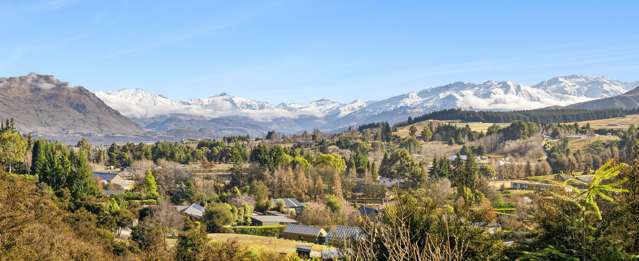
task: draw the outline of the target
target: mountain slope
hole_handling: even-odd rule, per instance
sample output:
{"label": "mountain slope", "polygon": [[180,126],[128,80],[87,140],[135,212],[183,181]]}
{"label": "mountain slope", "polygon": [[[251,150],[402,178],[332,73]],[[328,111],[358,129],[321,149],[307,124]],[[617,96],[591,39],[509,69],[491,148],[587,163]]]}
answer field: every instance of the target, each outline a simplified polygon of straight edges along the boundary
{"label": "mountain slope", "polygon": [[623,94],[617,96],[594,100],[586,102],[580,103],[575,104],[567,106],[567,108],[576,109],[598,110],[613,109],[622,109],[626,110],[639,108],[639,86]]}
{"label": "mountain slope", "polygon": [[120,134],[129,135],[138,133],[142,131],[135,123],[108,106],[91,92],[83,87],[71,87],[52,76],[48,75],[29,74],[25,76],[5,78],[0,78],[0,119],[15,118],[17,128],[24,132],[47,135],[76,133],[91,134]]}

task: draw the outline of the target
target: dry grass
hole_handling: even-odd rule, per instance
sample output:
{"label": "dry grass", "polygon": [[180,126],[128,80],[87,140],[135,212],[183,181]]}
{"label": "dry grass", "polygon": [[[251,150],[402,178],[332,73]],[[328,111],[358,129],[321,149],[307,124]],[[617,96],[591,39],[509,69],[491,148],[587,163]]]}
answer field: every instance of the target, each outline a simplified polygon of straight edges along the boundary
{"label": "dry grass", "polygon": [[632,125],[639,125],[639,114],[632,115],[626,115],[625,117],[621,117],[605,119],[577,122],[581,125],[586,125],[584,124],[589,123],[593,129],[626,129]]}
{"label": "dry grass", "polygon": [[414,155],[415,159],[419,161],[424,161],[430,163],[436,157],[443,157],[443,156],[447,157],[456,153],[461,150],[462,145],[449,145],[445,143],[437,141],[431,142],[426,142],[422,144],[422,149],[420,153]]}
{"label": "dry grass", "polygon": [[[467,125],[474,131],[486,132],[489,127],[495,124],[501,127],[507,127],[510,123],[493,123],[475,122],[471,122],[447,121],[438,121],[432,120],[435,122],[442,122],[449,123],[458,127],[463,127]],[[403,138],[409,136],[409,128],[414,125],[418,131],[418,135],[425,126],[427,126],[429,121],[423,121],[421,122],[415,123],[404,127],[398,128],[395,134]]]}
{"label": "dry grass", "polygon": [[506,127],[510,125],[510,123],[494,123],[474,122],[470,122],[466,123],[462,122],[453,122],[452,124],[458,127],[464,127],[467,125],[472,129],[470,130],[481,132],[486,132],[490,126],[494,124],[501,127]]}
{"label": "dry grass", "polygon": [[233,240],[238,242],[238,243],[256,251],[271,251],[279,253],[295,253],[297,245],[312,245],[312,251],[320,251],[328,248],[322,245],[313,244],[306,242],[283,239],[271,237],[267,237],[241,234],[221,233],[209,233],[208,238],[212,241],[226,241]]}
{"label": "dry grass", "polygon": [[605,143],[619,140],[619,137],[615,136],[596,136],[592,137],[588,137],[577,139],[569,139],[568,142],[568,147],[572,150],[580,150],[584,149],[589,145],[596,141],[601,141]]}

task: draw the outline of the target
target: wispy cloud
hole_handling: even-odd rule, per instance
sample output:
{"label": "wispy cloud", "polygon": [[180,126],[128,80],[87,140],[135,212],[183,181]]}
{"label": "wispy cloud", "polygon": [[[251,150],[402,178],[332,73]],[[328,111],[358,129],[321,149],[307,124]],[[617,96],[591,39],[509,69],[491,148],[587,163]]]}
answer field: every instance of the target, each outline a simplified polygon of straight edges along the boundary
{"label": "wispy cloud", "polygon": [[245,10],[239,14],[235,14],[218,21],[203,22],[205,25],[199,25],[185,31],[175,31],[171,33],[160,35],[155,38],[147,40],[137,45],[128,48],[124,48],[107,54],[101,58],[108,60],[123,57],[137,53],[160,48],[174,45],[225,30],[232,28],[251,21],[255,19],[275,5],[265,5]]}

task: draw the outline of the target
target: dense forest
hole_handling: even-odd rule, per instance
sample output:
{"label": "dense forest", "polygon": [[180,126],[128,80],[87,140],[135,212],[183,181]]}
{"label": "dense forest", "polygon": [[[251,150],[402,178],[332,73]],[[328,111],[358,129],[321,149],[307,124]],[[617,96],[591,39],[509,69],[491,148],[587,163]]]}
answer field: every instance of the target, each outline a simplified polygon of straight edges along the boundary
{"label": "dense forest", "polygon": [[429,120],[456,120],[464,122],[479,122],[508,123],[514,121],[524,121],[540,123],[557,123],[581,121],[604,119],[616,117],[622,117],[629,114],[636,114],[638,110],[586,110],[564,109],[543,109],[523,111],[468,111],[460,109],[449,109],[429,113],[418,117],[409,117],[408,121],[396,124],[397,127],[405,126],[414,123]]}

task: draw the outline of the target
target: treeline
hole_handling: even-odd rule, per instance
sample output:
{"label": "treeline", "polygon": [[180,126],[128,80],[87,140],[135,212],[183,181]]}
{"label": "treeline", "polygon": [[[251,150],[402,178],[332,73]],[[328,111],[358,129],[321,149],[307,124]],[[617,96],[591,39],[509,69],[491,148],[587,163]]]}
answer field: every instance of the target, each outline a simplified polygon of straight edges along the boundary
{"label": "treeline", "polygon": [[628,114],[638,113],[638,110],[584,110],[562,109],[543,109],[523,111],[512,111],[508,112],[490,111],[467,111],[459,109],[449,109],[429,113],[424,115],[409,119],[408,121],[396,124],[396,127],[406,126],[413,123],[429,120],[456,120],[466,122],[482,122],[505,123],[518,120],[545,124],[550,123],[570,122],[602,119],[618,117],[622,117]]}
{"label": "treeline", "polygon": [[[151,160],[156,162],[160,160],[164,160],[186,164],[205,160],[211,162],[227,163],[242,162],[247,160],[249,155],[249,150],[246,144],[247,140],[237,139],[224,139],[223,141],[207,140],[199,141],[197,145],[193,145],[181,142],[157,142],[153,144],[140,144],[128,143],[120,145],[113,143],[106,151],[102,150],[95,150],[91,152],[91,159],[97,163],[106,163],[107,165],[124,168],[129,167],[134,161],[145,160]],[[82,140],[77,147],[83,147],[86,141]]]}

